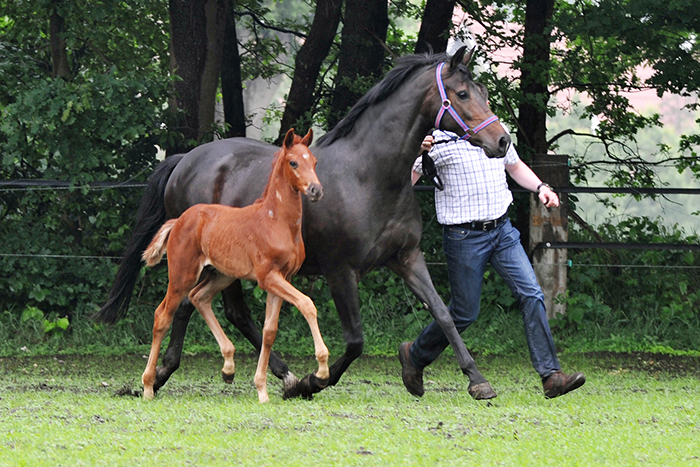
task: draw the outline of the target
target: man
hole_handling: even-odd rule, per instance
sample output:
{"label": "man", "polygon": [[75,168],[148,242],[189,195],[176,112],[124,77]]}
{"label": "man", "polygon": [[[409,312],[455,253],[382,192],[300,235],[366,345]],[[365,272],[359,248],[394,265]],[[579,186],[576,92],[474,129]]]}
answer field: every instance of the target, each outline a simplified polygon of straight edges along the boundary
{"label": "man", "polygon": [[[576,389],[584,384],[585,378],[582,373],[562,374],[548,323],[542,292],[529,259],[520,242],[520,234],[511,224],[507,216],[507,209],[514,199],[507,185],[506,172],[522,187],[537,193],[540,200],[547,207],[558,207],[559,197],[521,160],[512,145],[503,159],[489,159],[481,149],[449,132],[437,130],[424,140],[422,148],[428,150],[445,190],[436,190],[435,199],[438,222],[443,226],[443,245],[447,260],[448,273],[452,295],[449,308],[457,329],[460,333],[476,320],[479,313],[481,287],[487,263],[491,264],[508,285],[519,303],[532,363],[542,380],[545,397],[554,398]],[[423,395],[423,369],[437,358],[449,343],[438,324],[434,320],[419,335],[414,342],[402,342],[399,351],[404,385],[411,394],[419,397]],[[421,157],[414,164],[413,184],[421,176]]]}

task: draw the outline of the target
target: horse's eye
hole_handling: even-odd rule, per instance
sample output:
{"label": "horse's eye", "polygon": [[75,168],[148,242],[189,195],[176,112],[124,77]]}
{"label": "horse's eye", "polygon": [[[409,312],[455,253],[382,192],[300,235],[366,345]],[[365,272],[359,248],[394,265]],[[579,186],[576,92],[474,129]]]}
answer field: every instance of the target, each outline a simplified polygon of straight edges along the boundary
{"label": "horse's eye", "polygon": [[295,161],[290,161],[290,165],[293,169],[297,169],[298,167],[298,163]]}
{"label": "horse's eye", "polygon": [[457,92],[457,97],[462,100],[464,100],[468,99],[469,95],[466,91],[462,90],[462,91]]}

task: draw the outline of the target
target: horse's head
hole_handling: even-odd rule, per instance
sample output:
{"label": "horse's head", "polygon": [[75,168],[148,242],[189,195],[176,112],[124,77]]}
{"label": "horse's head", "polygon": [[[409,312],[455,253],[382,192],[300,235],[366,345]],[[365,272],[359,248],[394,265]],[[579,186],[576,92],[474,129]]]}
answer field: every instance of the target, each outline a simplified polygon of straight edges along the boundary
{"label": "horse's head", "polygon": [[320,200],[323,194],[323,188],[319,180],[315,171],[315,167],[317,162],[316,158],[311,152],[308,147],[311,143],[313,139],[313,133],[310,128],[308,133],[302,138],[294,133],[293,127],[287,133],[284,139],[282,147],[285,168],[284,169],[285,177],[292,185],[296,190],[303,193],[313,202]]}
{"label": "horse's head", "polygon": [[436,84],[441,103],[439,108],[436,112],[435,127],[441,129],[448,130],[460,135],[474,145],[482,148],[488,157],[495,158],[504,157],[511,142],[511,138],[490,109],[488,103],[488,94],[484,85],[474,81],[472,75],[467,66],[472,57],[474,49],[466,52],[467,46],[461,48],[453,55],[449,61],[439,64],[436,70]]}

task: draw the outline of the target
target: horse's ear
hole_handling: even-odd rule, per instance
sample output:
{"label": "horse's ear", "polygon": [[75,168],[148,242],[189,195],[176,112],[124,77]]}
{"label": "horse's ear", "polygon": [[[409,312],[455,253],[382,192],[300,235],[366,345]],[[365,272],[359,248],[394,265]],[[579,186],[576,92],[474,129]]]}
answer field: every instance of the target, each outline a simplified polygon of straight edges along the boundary
{"label": "horse's ear", "polygon": [[456,67],[462,64],[466,66],[470,61],[477,47],[473,47],[473,48],[467,52],[467,46],[461,46],[457,51],[451,58],[449,67],[451,71],[457,68]]}
{"label": "horse's ear", "polygon": [[283,142],[283,147],[288,148],[289,148],[293,145],[294,139],[294,128],[290,128],[287,132]]}
{"label": "horse's ear", "polygon": [[308,132],[304,137],[301,142],[303,144],[308,147],[309,146],[310,146],[313,140],[313,132],[311,128],[309,128]]}

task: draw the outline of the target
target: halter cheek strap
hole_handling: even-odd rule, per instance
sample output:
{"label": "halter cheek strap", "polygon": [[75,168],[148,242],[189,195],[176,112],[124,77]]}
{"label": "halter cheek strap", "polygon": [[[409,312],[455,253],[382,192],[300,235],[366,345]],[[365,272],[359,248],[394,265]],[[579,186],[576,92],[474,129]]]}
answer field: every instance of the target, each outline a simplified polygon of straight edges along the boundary
{"label": "halter cheek strap", "polygon": [[499,120],[496,114],[490,117],[472,129],[466,124],[458,114],[447,97],[442,77],[442,72],[445,62],[441,62],[436,68],[436,79],[438,88],[442,102],[440,109],[436,117],[435,124],[435,128],[440,129],[440,123],[446,111],[450,114],[460,127],[464,130],[465,134],[460,139],[466,140],[492,123]]}

